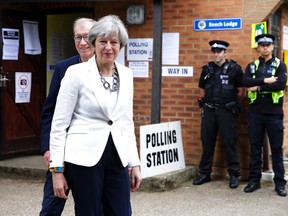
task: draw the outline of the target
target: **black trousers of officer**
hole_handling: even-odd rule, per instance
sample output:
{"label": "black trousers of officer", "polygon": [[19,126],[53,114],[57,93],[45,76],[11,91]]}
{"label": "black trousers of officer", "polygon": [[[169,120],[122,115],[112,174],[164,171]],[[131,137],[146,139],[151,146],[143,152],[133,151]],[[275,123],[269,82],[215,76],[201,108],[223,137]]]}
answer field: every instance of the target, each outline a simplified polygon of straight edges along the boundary
{"label": "black trousers of officer", "polygon": [[223,142],[225,146],[226,163],[228,168],[228,172],[230,176],[239,176],[240,172],[240,165],[238,156],[237,141],[238,136],[237,133],[237,119],[231,111],[224,108],[215,109],[210,109],[204,106],[202,113],[201,132],[202,148],[203,150],[201,160],[199,166],[199,170],[200,174],[206,174],[210,175],[212,171],[212,167],[215,147],[218,133],[220,130],[221,137]]}
{"label": "black trousers of officer", "polygon": [[110,135],[104,152],[99,162],[94,167],[88,167],[80,166],[70,163],[65,162],[65,174],[68,185],[71,189],[75,205],[75,215],[78,216],[131,216],[130,197],[130,183],[128,171],[128,167],[123,167],[116,149],[111,135]]}
{"label": "black trousers of officer", "polygon": [[284,132],[283,119],[283,114],[258,114],[249,112],[249,123],[248,127],[249,131],[250,147],[250,161],[249,182],[258,182],[261,180],[262,170],[262,158],[263,138],[266,130],[268,135],[272,157],[272,166],[274,173],[274,180],[275,184],[280,185],[285,185],[286,183],[284,176],[285,171],[283,161],[283,148],[282,150]]}

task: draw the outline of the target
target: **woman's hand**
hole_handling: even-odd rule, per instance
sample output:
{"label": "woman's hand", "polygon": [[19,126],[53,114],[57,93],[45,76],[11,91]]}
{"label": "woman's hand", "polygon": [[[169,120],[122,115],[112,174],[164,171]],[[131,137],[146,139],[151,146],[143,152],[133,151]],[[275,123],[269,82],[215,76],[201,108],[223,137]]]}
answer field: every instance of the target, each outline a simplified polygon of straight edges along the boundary
{"label": "woman's hand", "polygon": [[135,192],[140,186],[142,180],[140,170],[140,166],[136,166],[132,167],[130,175],[130,187],[132,192]]}
{"label": "woman's hand", "polygon": [[68,190],[68,185],[63,173],[52,173],[53,187],[55,197],[56,196],[63,199],[68,199],[68,197],[65,192],[66,192],[67,188]]}

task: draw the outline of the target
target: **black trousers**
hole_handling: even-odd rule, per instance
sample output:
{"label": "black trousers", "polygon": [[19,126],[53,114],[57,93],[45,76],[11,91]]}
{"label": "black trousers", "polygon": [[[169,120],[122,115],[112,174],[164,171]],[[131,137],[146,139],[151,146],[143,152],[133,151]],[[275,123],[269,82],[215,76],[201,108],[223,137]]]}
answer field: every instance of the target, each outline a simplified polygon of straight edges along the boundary
{"label": "black trousers", "polygon": [[[40,212],[39,216],[61,216],[63,210],[65,205],[66,200],[55,196],[54,193],[53,186],[52,175],[50,171],[48,170],[46,174],[46,179],[45,184],[43,190],[43,195],[42,208]],[[70,190],[67,191],[67,195],[69,191]]]}
{"label": "black trousers", "polygon": [[228,172],[230,176],[240,176],[240,165],[238,156],[237,141],[238,136],[237,131],[237,119],[231,111],[221,108],[213,110],[208,108],[209,107],[204,107],[202,111],[201,133],[202,147],[203,152],[199,166],[199,170],[201,174],[206,174],[210,175],[212,171],[212,167],[215,147],[218,133],[219,130],[223,142],[225,146],[226,163],[228,168]]}
{"label": "black trousers", "polygon": [[249,112],[249,125],[248,125],[250,144],[250,159],[249,182],[258,182],[261,180],[262,170],[262,158],[263,138],[266,130],[268,135],[272,157],[272,166],[274,173],[274,180],[275,184],[280,185],[285,185],[286,181],[284,178],[284,172],[285,174],[283,159],[283,148],[282,150],[284,133],[283,119],[283,115],[267,114],[258,114]]}
{"label": "black trousers", "polygon": [[103,216],[101,215],[110,216],[131,216],[130,197],[130,184],[128,171],[128,167],[123,167],[111,136],[110,135],[104,152],[99,162],[94,167],[85,167],[65,162],[65,174],[68,184],[71,189],[75,204],[75,215],[78,216]]}

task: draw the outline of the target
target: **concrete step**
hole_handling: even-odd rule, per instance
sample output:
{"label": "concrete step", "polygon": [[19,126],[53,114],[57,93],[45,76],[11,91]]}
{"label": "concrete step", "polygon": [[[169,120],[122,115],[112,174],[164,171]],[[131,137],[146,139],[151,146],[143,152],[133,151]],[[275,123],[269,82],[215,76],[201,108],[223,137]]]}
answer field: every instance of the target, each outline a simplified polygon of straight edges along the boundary
{"label": "concrete step", "polygon": [[[13,158],[2,160],[0,160],[0,176],[3,176],[17,178],[29,178],[38,179],[44,182],[46,173],[47,172],[47,168],[44,163],[42,156],[36,155],[26,156]],[[193,166],[189,166],[184,169],[155,176],[143,179],[139,191],[168,191],[174,189],[178,187],[183,183],[188,181],[193,178],[196,174],[196,168]]]}
{"label": "concrete step", "polygon": [[[273,170],[269,170],[269,171],[262,172],[262,179],[260,180],[265,181],[269,181],[273,182],[274,174]],[[286,158],[284,158],[284,164],[285,174],[285,178],[288,182],[288,159]]]}

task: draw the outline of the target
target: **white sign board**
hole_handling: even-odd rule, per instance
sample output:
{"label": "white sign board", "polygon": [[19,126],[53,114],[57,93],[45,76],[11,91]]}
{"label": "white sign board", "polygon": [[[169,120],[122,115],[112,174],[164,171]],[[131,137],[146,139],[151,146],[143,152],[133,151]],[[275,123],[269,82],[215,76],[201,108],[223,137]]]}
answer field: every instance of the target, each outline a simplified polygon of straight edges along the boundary
{"label": "white sign board", "polygon": [[127,60],[130,61],[152,61],[153,55],[153,39],[151,38],[136,38],[138,39],[133,38],[131,39],[129,39],[127,46]]}
{"label": "white sign board", "polygon": [[283,50],[288,50],[288,26],[285,26],[284,24],[283,29]]}
{"label": "white sign board", "polygon": [[15,72],[15,103],[29,103],[30,101],[31,90],[32,82],[32,73],[30,72]]}
{"label": "white sign board", "polygon": [[140,126],[140,146],[141,168],[141,174],[142,178],[150,177],[153,176],[182,169],[186,168],[185,167],[185,161],[184,157],[181,130],[181,125],[180,121]]}
{"label": "white sign board", "polygon": [[147,77],[145,78],[149,77],[149,62],[129,62],[129,67],[132,71],[133,73],[133,77]]}
{"label": "white sign board", "polygon": [[188,67],[182,66],[162,66],[162,76],[170,76],[174,77],[177,76],[188,77],[192,77],[193,75],[193,68],[192,66]]}
{"label": "white sign board", "polygon": [[2,32],[3,50],[2,59],[5,60],[18,60],[19,46],[19,29],[14,29],[4,28],[3,27]]}
{"label": "white sign board", "polygon": [[179,65],[179,48],[180,34],[178,33],[163,33],[162,44],[162,64],[165,65]]}

